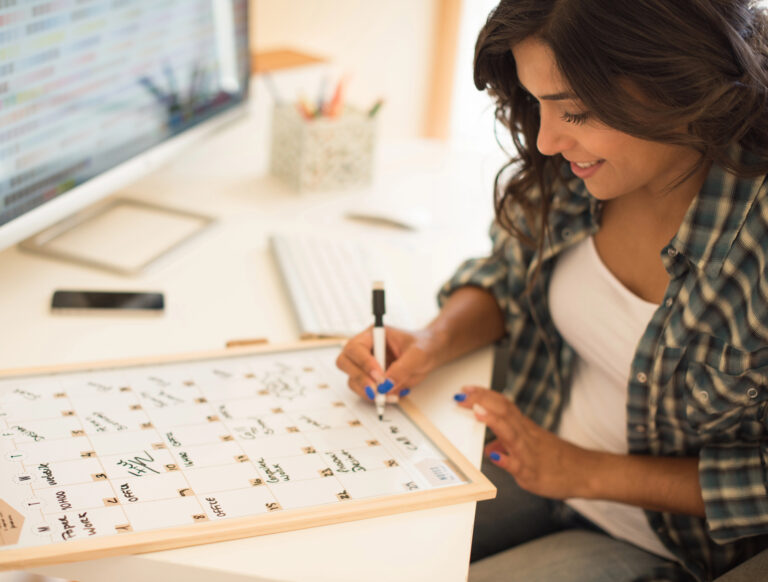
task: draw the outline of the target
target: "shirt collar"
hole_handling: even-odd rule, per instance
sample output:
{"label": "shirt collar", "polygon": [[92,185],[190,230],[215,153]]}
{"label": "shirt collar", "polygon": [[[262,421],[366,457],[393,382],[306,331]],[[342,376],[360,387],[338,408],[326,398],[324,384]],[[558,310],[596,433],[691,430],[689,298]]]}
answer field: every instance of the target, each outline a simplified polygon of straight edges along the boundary
{"label": "shirt collar", "polygon": [[[670,242],[670,246],[700,270],[713,277],[718,275],[739,231],[746,220],[747,214],[766,180],[765,175],[752,178],[739,178],[721,167],[713,164],[699,193],[692,202],[677,233]],[[756,159],[741,150],[734,152],[741,163],[748,163]]]}

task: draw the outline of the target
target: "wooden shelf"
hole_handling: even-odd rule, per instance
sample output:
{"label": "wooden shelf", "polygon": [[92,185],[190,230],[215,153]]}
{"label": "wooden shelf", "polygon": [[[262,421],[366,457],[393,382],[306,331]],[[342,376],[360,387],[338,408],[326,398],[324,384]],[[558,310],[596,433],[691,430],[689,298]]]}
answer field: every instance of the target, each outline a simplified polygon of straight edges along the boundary
{"label": "wooden shelf", "polygon": [[251,74],[257,74],[321,63],[326,63],[329,61],[325,58],[291,49],[280,49],[278,50],[251,52]]}

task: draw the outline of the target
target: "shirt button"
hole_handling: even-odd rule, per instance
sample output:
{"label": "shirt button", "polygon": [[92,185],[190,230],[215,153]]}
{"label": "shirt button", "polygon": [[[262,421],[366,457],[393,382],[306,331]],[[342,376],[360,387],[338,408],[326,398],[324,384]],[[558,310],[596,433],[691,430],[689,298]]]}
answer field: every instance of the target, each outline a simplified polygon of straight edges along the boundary
{"label": "shirt button", "polygon": [[674,301],[672,297],[668,297],[665,301],[665,304],[667,308],[671,307],[673,305]]}
{"label": "shirt button", "polygon": [[678,252],[674,247],[671,246],[667,248],[667,252],[668,256],[673,257],[673,258],[677,256]]}
{"label": "shirt button", "polygon": [[697,394],[697,396],[702,402],[706,402],[709,401],[709,393],[704,390],[699,390]]}
{"label": "shirt button", "polygon": [[561,235],[565,240],[569,239],[572,235],[572,233],[571,229],[567,228],[563,228],[561,231]]}
{"label": "shirt button", "polygon": [[641,383],[643,383],[647,382],[647,375],[643,372],[638,372],[636,376],[636,380]]}
{"label": "shirt button", "polygon": [[758,394],[758,390],[754,387],[750,387],[747,391],[747,395],[752,399],[753,399],[757,398]]}
{"label": "shirt button", "polygon": [[645,433],[647,429],[645,425],[639,424],[634,426],[636,427],[635,428],[636,432],[641,433]]}

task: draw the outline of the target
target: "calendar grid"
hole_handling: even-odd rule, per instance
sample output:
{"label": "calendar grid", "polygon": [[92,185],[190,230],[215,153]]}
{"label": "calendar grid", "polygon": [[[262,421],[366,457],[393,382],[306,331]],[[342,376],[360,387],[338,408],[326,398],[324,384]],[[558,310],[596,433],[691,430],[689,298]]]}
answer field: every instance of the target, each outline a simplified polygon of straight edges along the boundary
{"label": "calendar grid", "polygon": [[341,506],[369,501],[391,512],[410,505],[413,496],[447,491],[446,499],[489,494],[489,483],[464,460],[447,455],[403,409],[391,405],[380,422],[371,403],[357,397],[346,386],[346,379],[333,365],[341,344],[234,354],[227,353],[148,364],[104,366],[91,369],[0,376],[0,437],[2,473],[14,477],[0,482],[0,569],[11,567],[19,555],[30,561],[50,553],[50,560],[75,559],[74,547],[89,556],[100,547],[121,548],[119,540],[126,540],[124,551],[142,548],[141,536],[149,533],[154,541],[164,532],[216,524],[239,523],[243,518],[271,524],[322,508],[345,517],[352,514]]}

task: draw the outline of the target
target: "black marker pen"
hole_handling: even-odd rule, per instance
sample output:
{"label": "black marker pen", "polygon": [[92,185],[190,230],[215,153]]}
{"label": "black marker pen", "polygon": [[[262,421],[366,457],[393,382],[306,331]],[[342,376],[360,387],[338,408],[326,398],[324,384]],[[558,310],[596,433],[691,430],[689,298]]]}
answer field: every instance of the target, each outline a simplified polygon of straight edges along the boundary
{"label": "black marker pen", "polygon": [[[386,368],[386,343],[385,330],[383,320],[383,316],[385,312],[385,298],[383,284],[382,282],[374,282],[373,286],[372,299],[373,314],[375,319],[373,329],[373,353],[383,372]],[[383,417],[386,401],[386,395],[377,391],[375,398],[375,404],[380,422]]]}

